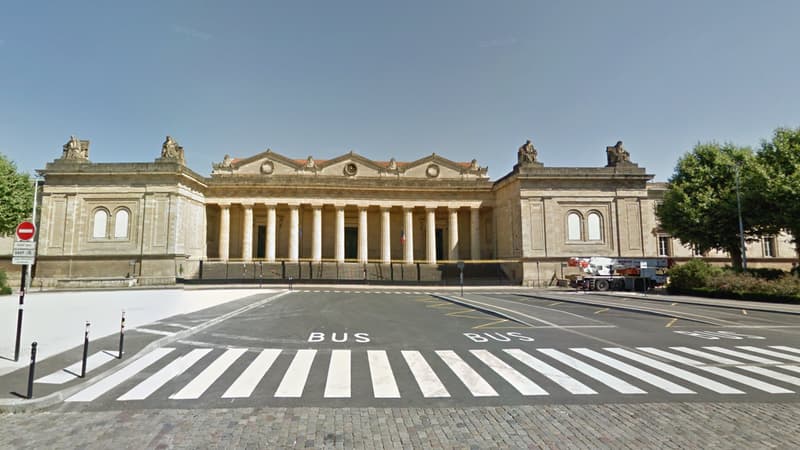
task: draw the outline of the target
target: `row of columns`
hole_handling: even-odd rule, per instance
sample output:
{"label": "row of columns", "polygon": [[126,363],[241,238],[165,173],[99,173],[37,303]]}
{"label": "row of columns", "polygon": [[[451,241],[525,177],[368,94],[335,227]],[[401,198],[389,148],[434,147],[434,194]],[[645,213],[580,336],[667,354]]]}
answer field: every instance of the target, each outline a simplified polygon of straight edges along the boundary
{"label": "row of columns", "polygon": [[[230,205],[221,204],[219,235],[219,258],[223,260],[229,259],[230,235]],[[322,205],[312,205],[312,260],[318,261],[322,260]],[[288,260],[299,260],[299,205],[290,205]],[[426,225],[426,262],[436,263],[436,238],[435,207],[425,207]],[[381,262],[391,263],[391,240],[390,207],[380,207],[381,225]],[[265,256],[268,261],[276,261],[276,205],[267,205],[266,246]],[[344,206],[336,206],[335,217],[335,260],[341,262],[345,261],[345,221]],[[243,222],[243,260],[252,260],[253,228],[253,204],[243,204],[244,209]],[[358,250],[357,257],[359,262],[366,262],[368,258],[367,207],[359,206],[358,211]],[[414,263],[413,209],[403,207],[405,240],[403,255],[404,262],[410,264]],[[459,260],[458,208],[449,208],[449,239],[448,260]],[[479,209],[472,206],[470,215],[471,231],[471,259],[476,260],[480,259],[480,238]]]}

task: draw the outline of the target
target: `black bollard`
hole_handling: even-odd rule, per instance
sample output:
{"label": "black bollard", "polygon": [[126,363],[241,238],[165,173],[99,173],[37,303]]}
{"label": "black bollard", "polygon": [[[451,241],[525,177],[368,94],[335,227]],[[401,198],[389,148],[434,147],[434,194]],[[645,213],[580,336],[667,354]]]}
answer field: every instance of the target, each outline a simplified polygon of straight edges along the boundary
{"label": "black bollard", "polygon": [[86,373],[86,369],[88,353],[89,337],[88,339],[89,329],[90,324],[87,320],[85,328],[85,334],[83,352],[81,378],[84,378]]}
{"label": "black bollard", "polygon": [[36,341],[31,344],[31,359],[29,369],[28,383],[27,390],[27,398],[32,400],[33,394],[33,388],[35,367],[37,348],[38,345]]}
{"label": "black bollard", "polygon": [[122,313],[121,322],[120,336],[119,343],[119,348],[118,359],[121,359],[123,354],[124,335],[125,323],[125,312],[123,309]]}
{"label": "black bollard", "polygon": [[21,276],[20,293],[19,302],[15,345],[14,360],[16,363],[19,359],[20,348],[21,342],[21,335],[23,316],[23,311],[24,303],[27,266],[23,265],[22,270]]}

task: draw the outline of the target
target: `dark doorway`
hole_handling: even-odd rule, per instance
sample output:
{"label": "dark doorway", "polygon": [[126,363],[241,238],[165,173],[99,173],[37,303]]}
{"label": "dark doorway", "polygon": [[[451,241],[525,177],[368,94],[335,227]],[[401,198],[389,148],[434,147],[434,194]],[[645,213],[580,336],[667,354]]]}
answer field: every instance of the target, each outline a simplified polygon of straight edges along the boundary
{"label": "dark doorway", "polygon": [[358,255],[358,227],[345,227],[344,245],[345,249],[345,259],[357,259]]}
{"label": "dark doorway", "polygon": [[257,239],[256,258],[262,259],[265,258],[266,234],[266,226],[260,224],[257,228]]}
{"label": "dark doorway", "polygon": [[437,261],[444,259],[443,252],[443,229],[439,228],[435,229],[436,257]]}

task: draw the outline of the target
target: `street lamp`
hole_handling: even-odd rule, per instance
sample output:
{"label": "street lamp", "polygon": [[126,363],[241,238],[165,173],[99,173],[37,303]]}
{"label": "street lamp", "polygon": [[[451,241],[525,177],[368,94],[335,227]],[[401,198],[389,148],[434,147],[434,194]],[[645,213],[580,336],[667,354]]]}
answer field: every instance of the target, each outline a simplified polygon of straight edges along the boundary
{"label": "street lamp", "polygon": [[737,161],[735,165],[735,173],[736,191],[737,203],[738,219],[740,242],[741,249],[742,267],[743,272],[747,270],[747,265],[745,241],[743,229],[743,225],[741,209],[740,190],[740,178],[741,162]]}

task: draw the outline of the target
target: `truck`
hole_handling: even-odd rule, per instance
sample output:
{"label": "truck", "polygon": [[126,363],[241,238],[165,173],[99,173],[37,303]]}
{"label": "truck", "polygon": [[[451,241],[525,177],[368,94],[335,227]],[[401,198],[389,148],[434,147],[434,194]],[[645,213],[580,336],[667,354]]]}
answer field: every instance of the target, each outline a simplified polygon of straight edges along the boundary
{"label": "truck", "polygon": [[570,257],[566,266],[577,268],[579,273],[570,277],[570,286],[576,288],[599,291],[618,290],[645,291],[665,284],[667,280],[667,269],[671,266],[669,258],[642,258],[594,256],[590,257]]}

